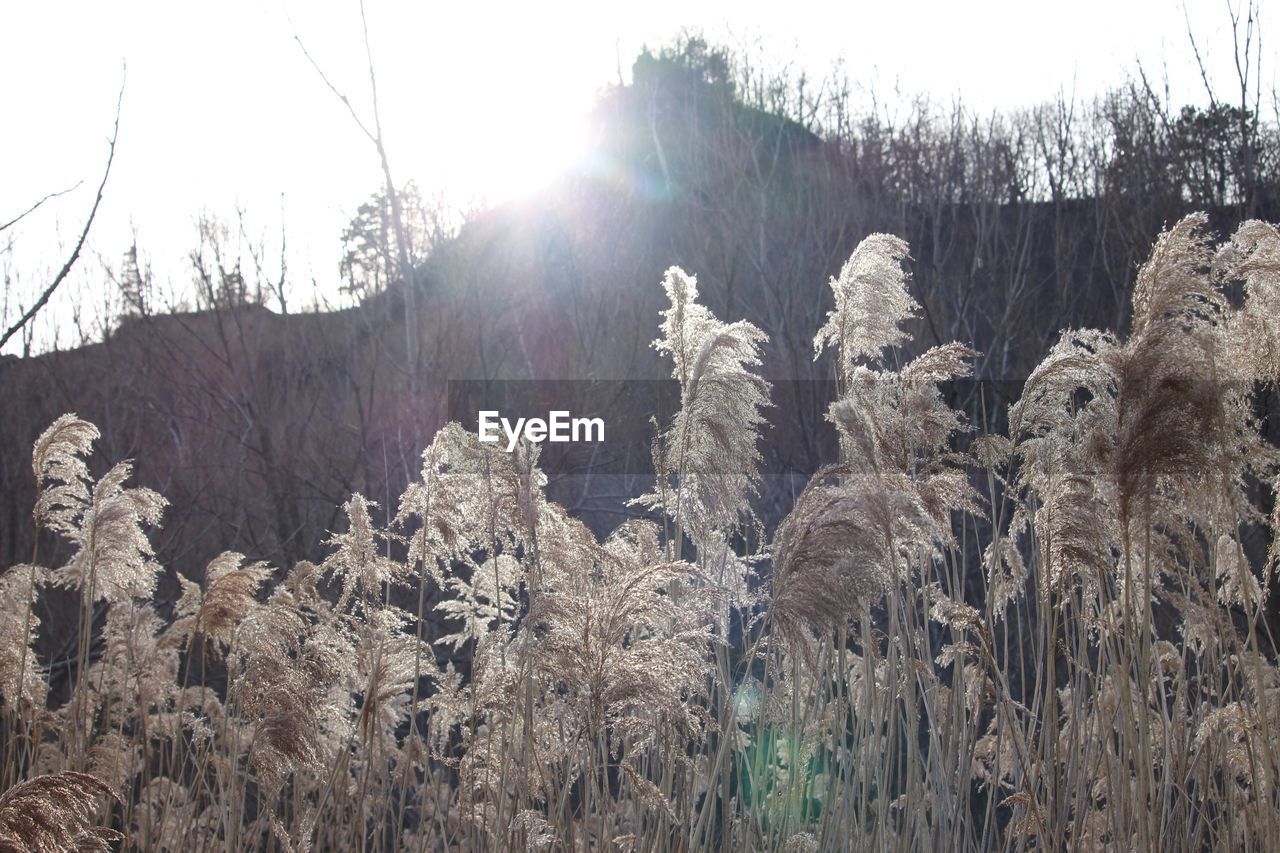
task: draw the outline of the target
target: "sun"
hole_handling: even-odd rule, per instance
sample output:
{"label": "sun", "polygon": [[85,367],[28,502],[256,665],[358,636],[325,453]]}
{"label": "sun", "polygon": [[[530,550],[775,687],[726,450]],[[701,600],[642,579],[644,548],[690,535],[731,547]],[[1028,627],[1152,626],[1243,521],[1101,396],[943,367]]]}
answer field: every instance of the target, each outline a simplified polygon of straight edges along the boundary
{"label": "sun", "polygon": [[409,138],[414,140],[406,166],[421,186],[437,187],[449,196],[486,206],[527,199],[552,185],[558,179],[575,171],[587,150],[587,115],[590,105],[567,100],[548,103],[513,96],[490,109],[466,108],[457,111],[449,133],[428,125],[414,129]]}
{"label": "sun", "polygon": [[577,166],[585,153],[585,119],[566,109],[553,113],[544,106],[541,110],[512,110],[509,127],[490,137],[492,143],[459,153],[462,168],[467,171],[476,190],[492,203],[523,200],[545,189]]}
{"label": "sun", "polygon": [[[395,121],[406,143],[393,140],[413,161],[410,169],[422,186],[438,186],[453,195],[494,204],[526,198],[547,187],[578,163],[586,151],[588,118],[599,97],[601,81],[608,79],[608,65],[597,52],[552,50],[528,34],[542,25],[540,13],[521,13],[511,28],[488,29],[488,15],[459,10],[444,22],[445,28],[460,34],[451,40],[437,37],[421,68],[403,78],[380,74],[400,89],[389,93],[385,102],[396,107]],[[424,88],[422,79],[433,82]]]}
{"label": "sun", "polygon": [[491,161],[494,165],[495,192],[504,192],[511,198],[522,198],[537,192],[574,169],[580,162],[585,152],[585,122],[579,117],[566,115],[557,120],[530,127],[528,132],[513,138],[505,156],[500,156]]}

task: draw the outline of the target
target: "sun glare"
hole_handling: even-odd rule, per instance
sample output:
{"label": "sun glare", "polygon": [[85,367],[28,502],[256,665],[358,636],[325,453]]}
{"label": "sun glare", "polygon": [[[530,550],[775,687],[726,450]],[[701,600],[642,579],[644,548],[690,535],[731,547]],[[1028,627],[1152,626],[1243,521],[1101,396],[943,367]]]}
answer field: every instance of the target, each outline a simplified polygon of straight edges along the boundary
{"label": "sun glare", "polygon": [[514,116],[506,132],[491,136],[480,144],[458,146],[452,153],[456,160],[447,179],[451,183],[455,178],[461,186],[467,187],[491,203],[520,200],[544,189],[575,168],[585,153],[585,120],[567,111],[558,116],[548,116],[544,110],[540,118],[534,115]]}
{"label": "sun glare", "polygon": [[[408,164],[422,186],[434,185],[450,194],[495,204],[524,197],[546,187],[581,158],[585,148],[586,118],[609,71],[611,51],[585,47],[575,51],[557,50],[545,30],[544,15],[532,9],[512,12],[503,28],[493,31],[489,14],[459,7],[424,25],[427,53],[421,65],[398,79],[389,76],[387,103],[422,104],[422,80],[449,81],[449,85],[431,86],[430,109],[406,108],[399,112],[402,136],[413,146],[405,154],[417,162]],[[393,57],[410,48],[392,35],[385,46]],[[581,73],[586,62],[598,70],[594,76]],[[476,50],[475,39],[481,39],[486,49]]]}

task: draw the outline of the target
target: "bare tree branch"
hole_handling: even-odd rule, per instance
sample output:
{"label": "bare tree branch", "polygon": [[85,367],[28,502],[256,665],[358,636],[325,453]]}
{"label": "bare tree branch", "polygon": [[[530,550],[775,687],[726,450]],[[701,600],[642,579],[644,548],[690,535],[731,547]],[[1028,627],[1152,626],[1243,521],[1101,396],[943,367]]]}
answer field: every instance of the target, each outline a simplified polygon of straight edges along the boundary
{"label": "bare tree branch", "polygon": [[364,1],[360,0],[359,7],[371,92],[373,126],[372,131],[359,116],[349,98],[338,89],[311,55],[294,28],[294,39],[327,88],[343,103],[357,126],[375,147],[385,184],[385,190],[391,209],[391,222],[396,242],[399,270],[405,296],[406,320],[406,363],[416,390],[418,353],[416,327],[417,320],[415,274],[410,258],[409,245],[404,223],[402,204],[393,179],[381,125],[375,69]]}
{"label": "bare tree branch", "polygon": [[[370,82],[375,133],[374,140],[386,184],[386,190],[392,211],[392,222],[397,244],[398,261],[401,269],[401,276],[406,288],[408,305],[412,306],[414,298],[413,271],[409,255],[408,241],[404,226],[402,205],[392,177],[389,161],[385,148],[381,124],[374,61],[369,39],[364,0],[360,0],[361,22]],[[409,342],[409,357],[411,366],[415,361],[412,338]]]}
{"label": "bare tree branch", "polygon": [[46,304],[73,268],[83,248],[101,202],[113,162],[117,139],[125,84],[123,78],[118,96],[115,116],[106,165],[92,206],[74,249],[53,281],[43,292],[33,305],[10,327],[0,337],[0,349],[31,320]]}
{"label": "bare tree branch", "polygon": [[48,201],[71,192],[78,188],[84,181],[77,181],[75,184],[65,189],[49,193],[37,201],[24,211],[14,218],[7,222],[0,224],[0,233],[15,225],[29,215],[33,213]]}
{"label": "bare tree branch", "polygon": [[1215,107],[1218,102],[1209,79],[1206,65],[1199,50],[1190,19],[1188,7],[1185,0],[1182,5],[1186,24],[1186,30],[1203,84],[1209,97],[1209,107]]}
{"label": "bare tree branch", "polygon": [[1149,81],[1145,68],[1139,59],[1136,63],[1137,70],[1144,94],[1151,108],[1150,112],[1154,113],[1161,123],[1162,127],[1166,134],[1171,132],[1171,125],[1168,116],[1169,112],[1168,105],[1169,98],[1168,91],[1167,68],[1164,86],[1165,94],[1163,101],[1158,95]]}
{"label": "bare tree branch", "polygon": [[378,144],[377,138],[367,127],[359,116],[347,95],[341,92],[325,73],[309,52],[294,27],[293,37],[303,54],[326,86],[344,105],[360,131],[374,143]]}

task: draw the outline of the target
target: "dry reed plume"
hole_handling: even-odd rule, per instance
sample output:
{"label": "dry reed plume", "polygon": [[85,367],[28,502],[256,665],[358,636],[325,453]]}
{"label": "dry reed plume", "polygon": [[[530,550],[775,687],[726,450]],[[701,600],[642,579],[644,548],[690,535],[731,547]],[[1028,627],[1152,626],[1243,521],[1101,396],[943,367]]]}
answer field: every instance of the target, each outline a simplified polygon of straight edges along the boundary
{"label": "dry reed plume", "polygon": [[[3,849],[288,850],[777,850],[1280,849],[1280,670],[1267,609],[1278,555],[1275,502],[1280,456],[1261,430],[1259,396],[1280,379],[1280,230],[1252,221],[1218,246],[1195,215],[1162,233],[1137,276],[1129,334],[1068,330],[1028,378],[1003,434],[978,434],[950,399],[977,355],[959,343],[905,356],[919,306],[909,292],[908,245],[889,234],[867,237],[831,282],[834,307],[814,337],[815,358],[830,353],[838,393],[827,414],[841,453],[814,476],[764,545],[752,503],[761,487],[759,447],[772,389],[760,372],[765,333],[745,320],[723,321],[699,302],[696,278],[670,268],[656,351],[670,359],[682,406],[654,435],[655,489],[633,502],[637,515],[602,539],[547,497],[536,445],[506,452],[451,424],[423,452],[421,476],[391,508],[353,494],[321,560],[279,568],[226,552],[196,577],[178,576],[182,594],[170,608],[152,601],[162,571],[149,540],[166,504],[153,490],[128,486],[128,462],[93,478],[88,462],[98,430],[71,414],[56,420],[33,446],[39,552],[0,573],[0,697],[4,711],[0,845]],[[68,625],[51,623],[47,602],[59,598],[75,614]],[[424,638],[430,617],[448,626],[433,643]]]}

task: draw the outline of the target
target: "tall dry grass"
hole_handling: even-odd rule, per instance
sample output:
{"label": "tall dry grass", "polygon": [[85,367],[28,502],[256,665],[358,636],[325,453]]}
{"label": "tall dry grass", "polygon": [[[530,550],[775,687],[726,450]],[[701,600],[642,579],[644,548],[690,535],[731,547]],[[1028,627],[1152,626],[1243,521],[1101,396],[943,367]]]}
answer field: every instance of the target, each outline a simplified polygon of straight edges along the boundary
{"label": "tall dry grass", "polygon": [[[909,292],[906,243],[884,234],[867,237],[832,283],[835,306],[815,338],[816,357],[832,352],[838,393],[828,412],[841,455],[816,474],[767,543],[750,506],[760,486],[757,449],[771,390],[759,372],[764,333],[746,321],[724,322],[699,303],[696,279],[673,267],[663,281],[669,300],[654,347],[671,358],[682,408],[654,437],[655,488],[604,542],[546,497],[534,445],[506,453],[451,424],[436,436],[394,514],[355,494],[323,561],[279,569],[228,552],[162,612],[151,599],[161,572],[147,535],[162,523],[163,498],[128,483],[127,463],[95,479],[86,463],[98,430],[71,414],[58,419],[34,444],[35,526],[65,539],[69,560],[45,567],[39,554],[0,575],[0,696],[4,712],[0,846],[7,850],[484,849],[771,850],[1280,849],[1280,670],[1266,612],[1277,557],[1275,499],[1280,458],[1261,433],[1256,395],[1280,381],[1280,231],[1254,221],[1217,246],[1194,215],[1162,234],[1138,275],[1130,334],[1069,330],[1028,379],[1006,435],[982,433],[945,402],[943,383],[970,375],[971,350],[950,343],[903,362],[906,326],[919,309]],[[42,601],[57,586],[79,601],[76,625],[49,625]],[[54,630],[72,638],[66,660],[48,660],[36,641]],[[448,619],[452,631],[432,644],[422,638],[430,608]],[[51,689],[55,670],[72,674],[65,688]]]}

